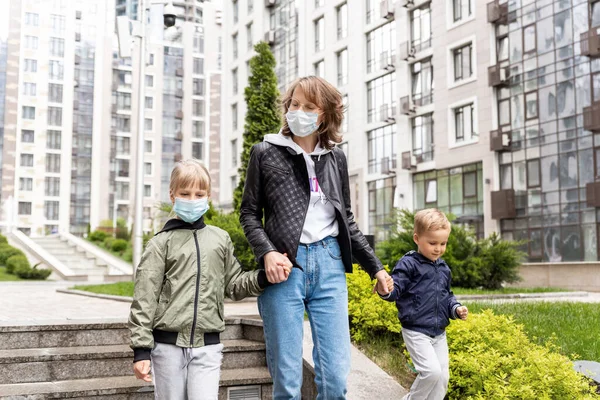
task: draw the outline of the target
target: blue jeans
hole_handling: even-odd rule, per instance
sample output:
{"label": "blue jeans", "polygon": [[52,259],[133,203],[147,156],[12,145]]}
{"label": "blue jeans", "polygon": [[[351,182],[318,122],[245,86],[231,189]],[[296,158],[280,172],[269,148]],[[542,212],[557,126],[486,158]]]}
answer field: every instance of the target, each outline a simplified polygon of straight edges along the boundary
{"label": "blue jeans", "polygon": [[300,243],[296,259],[302,270],[294,267],[287,281],[267,287],[258,299],[259,312],[263,320],[269,370],[274,382],[273,393],[273,400],[301,400],[302,375],[303,324],[305,309],[309,318],[314,343],[313,356],[318,394],[317,399],[322,400],[346,399],[346,387],[351,361],[346,278],[340,250],[336,237],[328,237],[320,241],[306,245]]}

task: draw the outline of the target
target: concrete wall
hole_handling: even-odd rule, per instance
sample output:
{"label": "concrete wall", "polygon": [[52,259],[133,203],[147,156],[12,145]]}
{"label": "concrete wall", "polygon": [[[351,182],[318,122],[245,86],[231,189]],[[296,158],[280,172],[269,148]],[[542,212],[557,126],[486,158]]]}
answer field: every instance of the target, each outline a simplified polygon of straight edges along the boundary
{"label": "concrete wall", "polygon": [[574,262],[572,263],[565,262],[561,263],[535,263],[523,264],[520,268],[519,274],[524,280],[512,286],[526,288],[529,287],[554,287],[575,290],[591,291],[600,292],[600,263],[594,262]]}

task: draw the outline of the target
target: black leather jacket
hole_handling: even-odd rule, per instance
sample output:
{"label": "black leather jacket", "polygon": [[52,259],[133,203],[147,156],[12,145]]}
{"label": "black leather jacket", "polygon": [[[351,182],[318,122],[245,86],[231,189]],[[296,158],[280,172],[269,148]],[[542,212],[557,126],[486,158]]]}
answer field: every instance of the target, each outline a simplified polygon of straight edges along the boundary
{"label": "black leather jacket", "polygon": [[[310,199],[310,188],[306,163],[302,154],[297,154],[290,148],[263,142],[252,146],[240,212],[240,221],[246,236],[260,265],[264,267],[263,256],[270,251],[286,253],[295,267],[299,267],[295,259]],[[342,254],[342,260],[347,272],[351,272],[353,256],[371,277],[384,268],[356,224],[351,210],[348,171],[345,155],[340,149],[334,148],[331,152],[318,156],[313,156],[316,175],[321,189],[335,207],[339,229],[338,240]],[[262,222],[264,211],[264,227]]]}

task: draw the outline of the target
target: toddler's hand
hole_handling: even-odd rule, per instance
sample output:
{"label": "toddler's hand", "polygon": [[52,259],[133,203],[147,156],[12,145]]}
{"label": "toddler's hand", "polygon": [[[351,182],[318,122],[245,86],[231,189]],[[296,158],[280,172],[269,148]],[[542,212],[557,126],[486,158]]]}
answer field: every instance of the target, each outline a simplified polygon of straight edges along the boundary
{"label": "toddler's hand", "polygon": [[386,282],[388,290],[391,293],[394,289],[394,282],[392,277],[388,276],[386,279]]}
{"label": "toddler's hand", "polygon": [[150,369],[151,361],[149,360],[142,360],[136,362],[133,367],[136,378],[144,380],[146,382],[152,382],[152,379],[150,375]]}
{"label": "toddler's hand", "polygon": [[468,314],[468,310],[466,306],[461,306],[456,309],[456,312],[460,319],[465,320],[467,319]]}

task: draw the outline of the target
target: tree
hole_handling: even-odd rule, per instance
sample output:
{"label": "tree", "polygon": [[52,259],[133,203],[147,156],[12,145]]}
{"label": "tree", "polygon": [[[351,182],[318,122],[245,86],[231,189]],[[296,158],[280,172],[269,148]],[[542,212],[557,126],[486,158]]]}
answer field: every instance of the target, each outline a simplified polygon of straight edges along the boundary
{"label": "tree", "polygon": [[250,156],[250,151],[253,145],[262,141],[265,134],[278,132],[281,126],[281,122],[279,102],[279,92],[277,86],[277,80],[274,70],[276,62],[268,44],[264,42],[259,42],[254,47],[256,54],[250,61],[250,75],[248,79],[248,85],[245,89],[244,96],[247,106],[247,110],[245,120],[241,158],[241,163],[238,170],[239,178],[238,186],[234,191],[233,202],[235,211],[239,211],[241,200],[246,178],[246,172]]}

